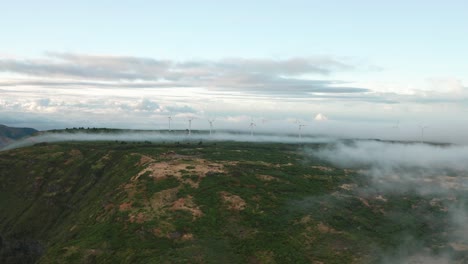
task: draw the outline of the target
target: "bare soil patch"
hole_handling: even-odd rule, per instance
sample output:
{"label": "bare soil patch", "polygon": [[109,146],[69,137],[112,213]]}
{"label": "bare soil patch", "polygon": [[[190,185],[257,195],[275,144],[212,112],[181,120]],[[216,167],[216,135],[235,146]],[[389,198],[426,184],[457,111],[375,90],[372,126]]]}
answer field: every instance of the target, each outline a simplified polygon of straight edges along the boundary
{"label": "bare soil patch", "polygon": [[246,205],[246,203],[240,196],[232,194],[228,192],[222,191],[224,192],[220,192],[221,197],[225,204],[227,205],[228,209],[235,211],[241,211],[245,209]]}
{"label": "bare soil patch", "polygon": [[173,203],[171,209],[174,210],[182,210],[187,211],[191,213],[194,219],[195,219],[202,216],[203,214],[199,207],[193,202],[193,197],[191,196],[186,196],[188,197],[180,198],[174,202]]}

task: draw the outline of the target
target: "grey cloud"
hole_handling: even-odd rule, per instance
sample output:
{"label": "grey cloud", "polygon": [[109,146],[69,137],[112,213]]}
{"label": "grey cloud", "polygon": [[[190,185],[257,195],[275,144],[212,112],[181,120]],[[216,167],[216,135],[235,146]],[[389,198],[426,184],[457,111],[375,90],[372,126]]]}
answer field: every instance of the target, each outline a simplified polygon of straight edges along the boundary
{"label": "grey cloud", "polygon": [[136,108],[137,110],[146,111],[160,111],[161,109],[160,105],[156,102],[148,99],[143,99],[137,103]]}
{"label": "grey cloud", "polygon": [[74,55],[54,55],[51,59],[43,60],[0,60],[0,71],[5,72],[10,72],[22,74],[30,76],[50,77],[86,78],[108,80],[133,80],[138,79],[155,80],[161,77],[168,69],[168,65],[163,62],[154,60],[139,58],[117,57],[110,57],[90,56],[82,55],[78,56]]}
{"label": "grey cloud", "polygon": [[184,106],[167,106],[166,108],[167,112],[174,113],[192,113],[192,114],[197,112],[194,108],[187,105],[182,105]]}
{"label": "grey cloud", "polygon": [[409,102],[412,102],[422,104],[434,104],[455,103],[461,103],[468,104],[468,94],[463,94],[454,96],[446,93],[432,93],[428,95],[422,97],[418,97],[412,96],[414,97],[405,96],[405,98],[401,98]]}
{"label": "grey cloud", "polygon": [[50,102],[50,99],[48,98],[44,98],[36,100],[36,104],[40,106],[49,106]]}
{"label": "grey cloud", "polygon": [[0,86],[19,86],[23,85],[52,87],[59,86],[79,87],[83,86],[100,87],[151,88],[204,87],[211,90],[230,91],[240,91],[244,93],[260,93],[278,95],[292,95],[296,94],[307,95],[311,93],[330,93],[337,94],[366,93],[370,90],[356,87],[338,87],[343,81],[316,80],[306,79],[302,76],[319,75],[325,75],[338,71],[354,70],[353,66],[332,57],[325,57],[295,58],[279,60],[269,59],[252,59],[234,58],[218,60],[196,60],[179,62],[167,60],[157,60],[149,58],[106,56],[100,56],[49,52],[44,59],[28,59],[24,60],[6,59],[0,59],[0,72],[9,72],[34,77],[47,78],[47,80],[33,80],[3,81]]}
{"label": "grey cloud", "polygon": [[215,64],[216,68],[222,68],[232,72],[243,72],[245,71],[257,74],[269,74],[292,75],[305,74],[309,73],[328,74],[333,71],[350,70],[354,68],[354,67],[338,60],[328,57],[315,57],[313,58],[293,58],[285,60],[252,59],[244,59],[234,58],[221,60]]}
{"label": "grey cloud", "polygon": [[121,79],[126,80],[170,80],[193,79],[206,80],[215,79],[219,76],[261,74],[272,76],[283,75],[318,74],[327,74],[333,71],[352,69],[352,66],[331,58],[298,58],[283,60],[255,59],[228,59],[216,61],[196,61],[178,62],[166,60],[157,60],[149,58],[106,56],[102,56],[49,52],[46,59],[34,59],[22,60],[0,59],[0,71],[17,73],[34,76],[58,76],[78,78],[87,78],[115,80]]}
{"label": "grey cloud", "polygon": [[31,81],[23,81],[6,81],[0,82],[0,86],[6,87],[19,86],[32,86],[55,87],[86,87],[109,88],[162,88],[185,87],[192,87],[193,85],[186,83],[174,83],[152,82],[125,82],[121,81],[117,82],[105,82],[77,80],[78,81],[60,81],[62,80],[46,81],[39,80]]}

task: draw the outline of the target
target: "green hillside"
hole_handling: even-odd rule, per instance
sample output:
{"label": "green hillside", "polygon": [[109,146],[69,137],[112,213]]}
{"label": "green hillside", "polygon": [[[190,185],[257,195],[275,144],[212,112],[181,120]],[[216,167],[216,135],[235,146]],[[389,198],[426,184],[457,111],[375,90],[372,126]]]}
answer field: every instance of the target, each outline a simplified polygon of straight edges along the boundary
{"label": "green hillside", "polygon": [[[468,260],[468,251],[462,249],[464,245],[451,245],[447,234],[452,232],[446,207],[451,202],[447,197],[422,195],[414,192],[396,193],[389,192],[383,197],[366,189],[370,182],[354,170],[335,168],[323,161],[304,155],[305,148],[312,152],[325,144],[298,145],[294,144],[214,142],[151,143],[103,142],[73,142],[69,143],[43,143],[30,147],[0,152],[0,263],[290,263],[385,263],[390,258],[397,260],[423,252],[429,256],[440,256],[448,253],[458,264]],[[465,194],[454,192],[453,196],[462,200]]]}
{"label": "green hillside", "polygon": [[0,124],[0,148],[16,140],[33,134],[37,132],[39,132],[38,131],[32,128],[24,128],[10,127],[3,125]]}

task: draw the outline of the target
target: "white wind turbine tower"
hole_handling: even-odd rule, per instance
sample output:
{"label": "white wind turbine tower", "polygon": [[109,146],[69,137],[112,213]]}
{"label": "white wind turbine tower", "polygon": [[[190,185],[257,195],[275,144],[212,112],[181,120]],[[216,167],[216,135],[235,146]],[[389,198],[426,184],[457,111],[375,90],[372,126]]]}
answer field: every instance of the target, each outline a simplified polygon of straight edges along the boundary
{"label": "white wind turbine tower", "polygon": [[209,133],[210,137],[212,135],[213,125],[213,121],[214,123],[215,119],[208,119],[208,120],[210,127]]}
{"label": "white wind turbine tower", "polygon": [[188,134],[190,137],[191,133],[191,128],[192,120],[195,118],[191,117],[189,118],[188,119]]}
{"label": "white wind turbine tower", "polygon": [[390,136],[392,138],[397,139],[399,135],[400,126],[398,125],[400,125],[400,121],[398,120],[395,125],[391,126],[391,128],[392,130],[394,129],[398,131],[399,132],[394,133],[393,130],[392,133],[389,135],[386,136]]}
{"label": "white wind turbine tower", "polygon": [[171,124],[172,118],[170,115],[168,118],[168,131],[171,131]]}
{"label": "white wind turbine tower", "polygon": [[251,136],[253,136],[253,129],[256,125],[253,121],[253,119],[252,119],[249,126],[250,128]]}
{"label": "white wind turbine tower", "polygon": [[304,124],[301,124],[299,121],[298,128],[298,133],[299,139],[302,139],[302,127],[308,126]]}
{"label": "white wind turbine tower", "polygon": [[419,127],[421,131],[421,138],[420,142],[422,143],[424,140],[424,132],[427,127],[428,129],[428,126],[420,125],[419,126]]}

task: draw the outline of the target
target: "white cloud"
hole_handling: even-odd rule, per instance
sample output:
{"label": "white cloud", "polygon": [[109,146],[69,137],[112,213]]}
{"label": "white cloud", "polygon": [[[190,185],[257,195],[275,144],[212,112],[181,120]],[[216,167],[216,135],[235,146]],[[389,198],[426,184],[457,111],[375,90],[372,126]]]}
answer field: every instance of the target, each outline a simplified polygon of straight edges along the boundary
{"label": "white cloud", "polygon": [[321,113],[319,113],[315,116],[314,120],[317,121],[327,121],[328,119],[328,117]]}

